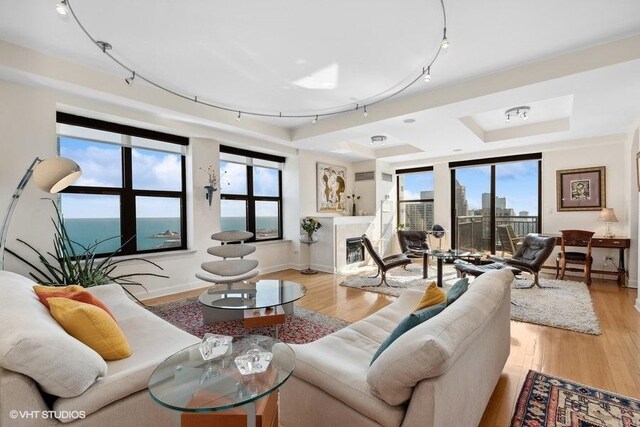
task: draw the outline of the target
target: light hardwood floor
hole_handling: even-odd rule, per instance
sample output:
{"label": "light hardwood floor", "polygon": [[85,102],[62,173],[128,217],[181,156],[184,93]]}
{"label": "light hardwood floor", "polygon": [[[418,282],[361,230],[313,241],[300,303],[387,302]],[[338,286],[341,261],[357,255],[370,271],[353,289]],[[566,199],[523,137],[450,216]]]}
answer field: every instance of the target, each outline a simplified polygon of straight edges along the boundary
{"label": "light hardwood floor", "polygon": [[[624,395],[640,399],[640,315],[634,307],[637,290],[620,288],[614,281],[594,279],[590,291],[596,313],[599,319],[602,332],[600,337],[525,323],[511,322],[511,353],[479,426],[486,427],[508,426],[518,394],[528,370],[532,369]],[[297,303],[299,306],[351,322],[361,319],[392,302],[393,298],[379,294],[338,286],[345,276],[321,273],[306,277],[293,269],[259,276],[263,278],[277,278],[298,281],[307,287],[307,295]],[[155,304],[200,294],[200,290],[147,301],[148,304]]]}

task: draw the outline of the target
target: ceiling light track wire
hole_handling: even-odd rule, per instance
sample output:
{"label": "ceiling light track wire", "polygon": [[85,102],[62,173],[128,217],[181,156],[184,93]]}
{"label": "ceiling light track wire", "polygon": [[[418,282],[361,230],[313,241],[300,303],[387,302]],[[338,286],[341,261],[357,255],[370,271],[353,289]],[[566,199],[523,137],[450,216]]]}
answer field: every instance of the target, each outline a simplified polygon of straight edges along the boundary
{"label": "ceiling light track wire", "polygon": [[[65,0],[64,3],[71,15],[82,31],[105,55],[126,71],[132,74],[133,78],[139,79],[159,89],[184,100],[190,101],[223,111],[237,113],[236,120],[240,120],[241,115],[278,118],[313,118],[316,122],[321,117],[328,117],[358,111],[360,104],[348,104],[348,107],[341,108],[326,112],[299,114],[267,113],[255,111],[238,109],[204,101],[195,96],[188,96],[153,81],[126,65],[109,52],[110,48],[105,49],[105,45],[111,47],[109,43],[95,39],[82,24],[75,13],[70,0]],[[406,84],[393,92],[383,95],[387,90],[360,101],[364,106],[364,118],[368,117],[367,108],[385,101],[400,94],[420,80],[425,78],[425,74],[429,72],[439,56],[450,44],[447,38],[447,18],[444,0],[440,0],[443,17],[443,38],[430,62],[423,66],[420,73]]]}

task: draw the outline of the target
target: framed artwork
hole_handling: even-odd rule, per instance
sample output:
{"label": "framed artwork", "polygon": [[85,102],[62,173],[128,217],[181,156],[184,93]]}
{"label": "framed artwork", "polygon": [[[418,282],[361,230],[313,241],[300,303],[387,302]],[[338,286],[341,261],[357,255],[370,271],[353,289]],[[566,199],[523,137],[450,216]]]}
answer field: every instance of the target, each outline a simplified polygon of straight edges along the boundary
{"label": "framed artwork", "polygon": [[640,153],[639,151],[636,155],[636,169],[637,179],[638,191],[640,191]]}
{"label": "framed artwork", "polygon": [[333,165],[317,162],[317,181],[316,185],[317,191],[317,212],[340,212],[345,210],[345,202],[346,176],[347,171],[345,167]]}
{"label": "framed artwork", "polygon": [[596,167],[576,169],[558,170],[556,178],[557,190],[557,211],[599,211],[606,206],[606,189],[605,166],[600,167]]}

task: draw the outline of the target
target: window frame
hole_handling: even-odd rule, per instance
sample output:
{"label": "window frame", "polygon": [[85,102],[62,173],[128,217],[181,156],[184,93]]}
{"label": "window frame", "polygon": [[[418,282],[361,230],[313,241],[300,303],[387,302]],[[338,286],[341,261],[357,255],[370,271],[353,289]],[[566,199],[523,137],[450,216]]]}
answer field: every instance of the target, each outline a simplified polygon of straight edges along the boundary
{"label": "window frame", "polygon": [[[181,163],[181,178],[182,184],[180,190],[157,190],[133,189],[133,170],[132,153],[133,147],[120,144],[121,158],[122,183],[121,187],[109,187],[72,185],[61,191],[62,194],[111,195],[119,196],[120,202],[120,241],[121,247],[116,256],[169,252],[187,249],[187,216],[186,155],[180,155]],[[181,241],[179,246],[141,250],[137,250],[136,227],[136,200],[137,196],[179,199],[180,203],[180,228]],[[187,146],[189,142],[188,138],[84,117],[58,112],[56,123],[110,132],[132,137],[138,137]],[[97,257],[110,256],[110,252],[96,253]],[[57,135],[58,153],[60,148],[60,135]],[[162,152],[162,150],[154,150],[146,147],[143,149]],[[89,139],[85,139],[88,141],[101,142]]]}
{"label": "window frame", "polygon": [[[285,161],[284,157],[261,153],[243,149],[221,145],[220,152],[233,155],[246,157],[249,164],[242,163],[231,160],[220,159],[220,163],[224,162],[238,164],[246,167],[247,195],[231,194],[224,194],[224,186],[220,185],[220,196],[221,200],[234,200],[245,201],[246,205],[246,231],[253,233],[253,237],[247,242],[259,242],[278,241],[283,240],[283,198],[282,175],[282,168],[278,168],[278,196],[258,196],[254,195],[254,180],[253,171],[254,167],[268,167],[260,165],[253,165],[253,159],[260,159],[274,162],[284,165]],[[278,202],[278,236],[273,238],[257,239],[256,226],[256,214],[255,203],[262,201]],[[221,214],[221,223],[222,221],[222,212]]]}
{"label": "window frame", "polygon": [[456,249],[457,245],[456,212],[455,187],[456,177],[456,169],[459,168],[473,166],[490,166],[491,170],[490,179],[490,198],[491,202],[490,209],[490,239],[489,243],[491,250],[491,254],[495,254],[496,234],[496,210],[495,206],[496,188],[496,165],[504,163],[511,163],[523,161],[530,161],[537,160],[538,175],[537,180],[538,193],[537,228],[537,233],[541,233],[543,220],[542,209],[542,153],[531,153],[527,154],[514,155],[462,161],[453,162],[449,162],[451,186],[451,247]]}
{"label": "window frame", "polygon": [[[397,169],[395,172],[397,181],[396,184],[397,205],[396,226],[400,226],[400,208],[402,204],[409,203],[425,203],[430,202],[434,204],[434,198],[426,199],[412,199],[400,200],[400,175],[410,174],[417,173],[425,172],[429,172],[433,173],[434,169],[433,166],[427,166],[423,167],[419,167],[402,169]],[[435,189],[435,179],[434,181],[434,191]]]}

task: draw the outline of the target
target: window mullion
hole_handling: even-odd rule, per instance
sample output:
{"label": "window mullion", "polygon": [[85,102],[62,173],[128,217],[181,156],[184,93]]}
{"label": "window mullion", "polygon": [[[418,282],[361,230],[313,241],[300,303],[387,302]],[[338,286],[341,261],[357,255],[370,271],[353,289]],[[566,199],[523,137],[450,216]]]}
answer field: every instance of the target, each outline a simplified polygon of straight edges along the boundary
{"label": "window mullion", "polygon": [[246,166],[247,170],[247,229],[255,235],[252,240],[256,240],[256,233],[255,202],[253,184],[253,166]]}
{"label": "window mullion", "polygon": [[136,252],[136,240],[133,238],[136,233],[136,214],[135,195],[133,191],[132,156],[132,151],[130,147],[122,147],[122,158],[123,189],[121,199],[121,207],[120,211],[121,215],[121,232],[122,234],[121,241],[123,245],[122,254],[131,254]]}

